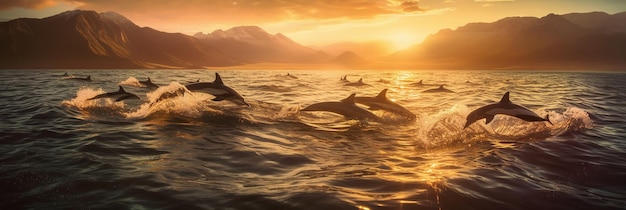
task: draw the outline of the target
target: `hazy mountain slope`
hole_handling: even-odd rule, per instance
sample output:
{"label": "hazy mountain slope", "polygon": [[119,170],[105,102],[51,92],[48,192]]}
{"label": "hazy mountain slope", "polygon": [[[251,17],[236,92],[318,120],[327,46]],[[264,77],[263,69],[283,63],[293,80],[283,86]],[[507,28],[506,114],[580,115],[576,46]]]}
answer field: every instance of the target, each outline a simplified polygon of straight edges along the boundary
{"label": "hazy mountain slope", "polygon": [[430,67],[439,68],[474,69],[489,69],[512,68],[520,69],[551,68],[605,68],[618,69],[626,66],[626,37],[624,19],[624,13],[612,15],[601,13],[587,13],[581,14],[555,15],[551,14],[541,18],[525,17],[508,17],[492,23],[471,23],[453,30],[446,29],[430,36],[421,44],[391,56],[391,60],[401,61],[405,62],[410,61]]}

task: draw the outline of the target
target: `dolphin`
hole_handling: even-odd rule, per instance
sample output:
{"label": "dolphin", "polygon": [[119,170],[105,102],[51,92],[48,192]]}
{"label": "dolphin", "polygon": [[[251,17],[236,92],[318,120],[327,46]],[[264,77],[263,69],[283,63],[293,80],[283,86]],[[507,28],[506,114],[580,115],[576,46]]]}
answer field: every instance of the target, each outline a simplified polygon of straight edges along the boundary
{"label": "dolphin", "polygon": [[400,105],[388,99],[386,96],[388,89],[383,89],[377,96],[373,97],[355,97],[354,100],[357,103],[362,104],[368,106],[370,110],[384,110],[396,114],[407,117],[411,119],[415,119],[416,115],[412,113],[408,110]]}
{"label": "dolphin", "polygon": [[286,76],[294,79],[298,79],[298,77],[296,76],[290,75],[288,72]]}
{"label": "dolphin", "polygon": [[92,81],[91,78],[90,74],[89,76],[88,76],[84,78],[77,77],[73,77],[73,76],[66,79],[77,80],[88,81]]}
{"label": "dolphin", "polygon": [[346,82],[350,82],[347,80],[347,75],[346,75],[342,77],[341,76],[340,81]]}
{"label": "dolphin", "polygon": [[121,85],[120,87],[119,85],[119,90],[115,92],[112,92],[100,94],[86,100],[92,100],[102,98],[118,98],[114,101],[122,101],[122,100],[135,98],[136,99],[140,99],[137,95],[130,93],[126,92]]}
{"label": "dolphin", "polygon": [[228,100],[236,104],[240,105],[244,105],[251,106],[245,102],[244,98],[237,92],[233,89],[227,86],[225,86],[219,74],[217,72],[214,82],[200,82],[189,84],[185,86],[189,91],[203,92],[216,96],[212,101],[217,101]]}
{"label": "dolphin", "polygon": [[423,80],[418,81],[420,82],[412,83],[413,86],[423,86],[424,84],[423,85]]}
{"label": "dolphin", "polygon": [[181,87],[175,90],[162,93],[154,102],[150,104],[150,108],[151,107],[155,104],[166,99],[173,98],[180,96],[184,96],[187,89]]}
{"label": "dolphin", "polygon": [[147,77],[149,78],[145,81],[139,81],[140,84],[146,87],[153,88],[158,88],[159,86],[155,84],[151,81],[150,77]]}
{"label": "dolphin", "polygon": [[424,93],[440,93],[445,92],[454,93],[454,91],[452,91],[443,87],[445,85],[440,85],[440,87],[433,89],[429,89],[421,92]]}
{"label": "dolphin", "polygon": [[356,93],[353,93],[348,97],[338,102],[324,102],[312,104],[299,111],[324,111],[331,112],[342,115],[349,119],[359,119],[357,120],[370,119],[380,121],[380,118],[372,113],[360,107],[355,104],[355,97]]}
{"label": "dolphin", "polygon": [[345,86],[361,86],[370,85],[363,82],[363,78],[360,78],[357,82],[345,84]]}
{"label": "dolphin", "polygon": [[468,114],[464,128],[466,128],[473,123],[478,120],[485,118],[487,124],[491,122],[496,114],[502,114],[512,116],[529,122],[542,121],[546,121],[552,124],[549,119],[549,114],[544,118],[542,118],[535,113],[524,107],[513,103],[509,99],[509,92],[506,92],[503,96],[501,100],[497,103],[484,106],[477,109]]}

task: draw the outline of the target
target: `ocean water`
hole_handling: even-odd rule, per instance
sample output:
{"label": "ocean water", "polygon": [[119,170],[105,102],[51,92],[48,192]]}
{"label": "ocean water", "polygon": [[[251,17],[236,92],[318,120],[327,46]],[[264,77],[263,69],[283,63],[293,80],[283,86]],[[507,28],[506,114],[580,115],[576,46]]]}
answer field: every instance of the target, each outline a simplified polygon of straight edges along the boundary
{"label": "ocean water", "polygon": [[[67,70],[0,70],[0,182],[0,209],[360,209],[626,209],[626,73],[498,71],[278,71],[218,70],[225,84],[239,92],[251,106],[240,106],[227,101],[211,102],[213,96],[202,93],[188,93],[156,102],[158,97],[196,80],[211,82],[215,77],[215,70]],[[338,101],[356,92],[357,96],[374,96],[385,88],[389,89],[387,96],[417,115],[415,120],[378,110],[372,111],[383,119],[379,122],[350,120],[339,115],[323,112],[298,112],[302,108],[317,102]],[[464,130],[465,116],[476,108],[499,101],[505,92],[510,92],[511,102],[525,106],[541,116],[549,115],[551,122],[526,122],[512,117],[499,115],[488,125],[481,119]],[[116,91],[119,84],[142,99],[117,102],[108,99],[86,100],[100,93]],[[149,78],[162,87],[156,89],[144,88],[136,81]],[[353,87],[339,80],[344,74],[352,83],[362,77],[367,86]],[[443,84],[454,93],[422,93]],[[65,72],[81,78],[91,74],[92,82],[67,79]]]}

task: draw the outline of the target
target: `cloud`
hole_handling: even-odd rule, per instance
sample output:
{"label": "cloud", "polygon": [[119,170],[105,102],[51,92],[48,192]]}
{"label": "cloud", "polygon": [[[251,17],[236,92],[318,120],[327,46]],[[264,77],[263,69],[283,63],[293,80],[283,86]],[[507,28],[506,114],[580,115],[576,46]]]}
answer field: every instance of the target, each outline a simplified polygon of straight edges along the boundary
{"label": "cloud", "polygon": [[19,7],[35,9],[52,6],[61,2],[72,5],[79,9],[100,11],[113,11],[134,16],[159,16],[165,18],[180,19],[176,17],[187,17],[194,16],[201,19],[224,22],[244,22],[248,20],[261,21],[274,21],[288,19],[330,19],[334,18],[365,19],[382,15],[419,12],[423,11],[416,0],[309,0],[294,1],[274,0],[158,0],[146,1],[112,0],[1,0],[0,9],[5,9],[13,7]]}
{"label": "cloud", "polygon": [[401,4],[401,6],[403,11],[408,12],[422,11],[424,10],[419,7],[419,3],[416,1],[406,1]]}
{"label": "cloud", "polygon": [[39,9],[53,6],[57,4],[59,0],[4,0],[0,1],[0,10],[15,8]]}

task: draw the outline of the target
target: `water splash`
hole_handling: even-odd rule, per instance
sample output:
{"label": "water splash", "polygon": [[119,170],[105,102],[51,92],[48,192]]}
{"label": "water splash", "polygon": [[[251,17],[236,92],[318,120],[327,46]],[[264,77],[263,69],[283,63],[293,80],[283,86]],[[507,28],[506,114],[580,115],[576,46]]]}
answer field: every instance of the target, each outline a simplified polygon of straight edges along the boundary
{"label": "water splash", "polygon": [[131,76],[125,80],[120,82],[119,85],[131,86],[138,87],[145,87],[145,86],[141,84],[139,80],[134,77]]}

